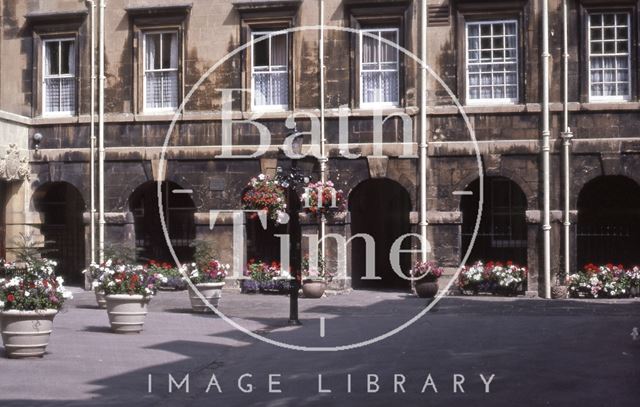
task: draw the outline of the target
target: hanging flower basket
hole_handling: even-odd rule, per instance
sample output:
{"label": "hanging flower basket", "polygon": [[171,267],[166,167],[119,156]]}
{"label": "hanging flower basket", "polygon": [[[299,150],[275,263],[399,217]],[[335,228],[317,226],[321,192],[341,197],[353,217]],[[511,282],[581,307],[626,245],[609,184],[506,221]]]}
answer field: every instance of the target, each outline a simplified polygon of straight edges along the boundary
{"label": "hanging flower basket", "polygon": [[[285,187],[279,181],[261,173],[256,177],[251,179],[248,185],[249,187],[242,198],[242,204],[244,209],[260,211],[266,211],[269,219],[277,222],[287,210]],[[252,215],[257,217],[257,214]]]}
{"label": "hanging flower basket", "polygon": [[319,181],[315,183],[310,183],[305,187],[305,191],[301,196],[301,203],[304,210],[306,212],[318,215],[343,211],[346,209],[346,202],[343,191],[336,189],[332,181],[323,182]]}

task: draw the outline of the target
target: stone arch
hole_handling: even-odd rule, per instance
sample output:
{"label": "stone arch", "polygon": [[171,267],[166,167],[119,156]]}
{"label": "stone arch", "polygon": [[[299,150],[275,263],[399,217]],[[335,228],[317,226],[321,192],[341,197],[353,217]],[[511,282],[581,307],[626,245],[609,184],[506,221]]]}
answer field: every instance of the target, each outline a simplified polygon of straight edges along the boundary
{"label": "stone arch", "polygon": [[83,214],[86,208],[85,202],[79,190],[69,182],[61,181],[46,182],[37,187],[32,196],[32,204],[34,209],[42,214],[41,232],[44,238],[44,256],[58,261],[57,273],[62,276],[70,284],[82,284],[84,278],[82,271],[85,266],[85,240]]}
{"label": "stone arch", "polygon": [[[129,209],[134,215],[135,244],[138,261],[144,261],[155,260],[173,263],[174,261],[169,250],[161,224],[160,219],[157,185],[157,181],[147,181],[138,186],[131,194],[128,199]],[[189,193],[175,193],[174,191],[183,189],[180,185],[171,181],[163,181],[161,187],[162,203],[164,217],[173,248],[178,258],[183,262],[193,260],[194,252],[192,245],[196,233],[194,216],[196,207]]]}
{"label": "stone arch", "polygon": [[629,177],[621,175],[603,175],[592,179],[581,188],[577,201],[578,216],[577,229],[577,266],[581,267],[588,263],[621,263],[628,266],[640,264],[640,254],[637,249],[640,244],[640,185],[636,181]]}
{"label": "stone arch", "polygon": [[[348,204],[351,215],[351,235],[365,233],[372,236],[375,243],[375,271],[380,280],[362,280],[366,272],[365,262],[366,248],[364,241],[360,238],[353,240],[350,247],[351,253],[351,267],[352,287],[357,288],[409,288],[409,282],[401,278],[393,271],[389,259],[389,254],[392,244],[398,237],[411,232],[409,216],[411,208],[411,201],[409,192],[397,181],[387,178],[371,178],[361,182],[349,192]],[[403,272],[407,274],[411,266],[411,259],[410,254],[401,254],[400,259],[400,265]],[[411,245],[411,239],[405,239],[402,248],[407,250]]]}
{"label": "stone arch", "polygon": [[[527,233],[526,212],[527,204],[526,195],[519,185],[511,179],[503,176],[484,176],[483,180],[484,186],[484,202],[481,220],[475,242],[468,259],[468,263],[476,261],[512,261],[521,265],[527,265]],[[473,195],[463,195],[460,200],[460,210],[463,214],[461,258],[466,254],[475,228],[478,211],[478,199],[480,179],[477,178],[466,187],[464,191],[471,191]]]}
{"label": "stone arch", "polygon": [[[516,184],[525,195],[527,204],[527,209],[537,209],[537,194],[528,182],[527,182],[516,172],[502,167],[499,171],[494,171],[487,173],[485,173],[483,178],[500,177],[507,178]],[[479,179],[478,174],[472,173],[461,179],[456,185],[453,191],[461,191],[466,190],[471,184]],[[454,196],[453,201],[453,207],[460,207],[462,196]]]}

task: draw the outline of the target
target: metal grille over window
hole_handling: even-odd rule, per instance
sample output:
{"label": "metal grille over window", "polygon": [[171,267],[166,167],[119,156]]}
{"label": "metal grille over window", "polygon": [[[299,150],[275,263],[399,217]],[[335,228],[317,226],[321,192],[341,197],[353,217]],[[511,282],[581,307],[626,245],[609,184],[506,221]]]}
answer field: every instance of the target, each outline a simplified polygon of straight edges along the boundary
{"label": "metal grille over window", "polygon": [[145,105],[145,110],[175,110],[178,106],[178,48],[177,33],[151,33],[145,34],[144,49],[144,57]]}
{"label": "metal grille over window", "polygon": [[513,103],[518,101],[518,48],[517,21],[474,22],[466,24],[467,46],[467,100],[474,102],[489,101],[493,103]]}
{"label": "metal grille over window", "polygon": [[589,15],[589,44],[590,82],[590,98],[596,100],[628,100],[630,92],[630,13],[595,13]]}
{"label": "metal grille over window", "polygon": [[282,34],[269,36],[269,32],[256,32],[251,35],[254,41],[252,48],[252,59],[253,107],[257,108],[278,109],[287,109],[288,105],[289,95],[288,56],[288,38],[286,34]]}
{"label": "metal grille over window", "polygon": [[75,110],[75,88],[76,84],[75,69],[75,40],[45,40],[44,45],[44,114],[73,114]]}
{"label": "metal grille over window", "polygon": [[399,102],[399,57],[398,50],[393,44],[398,44],[398,29],[376,29],[374,30],[363,30],[360,34],[360,56],[361,80],[360,84],[362,105],[387,105],[396,106]]}

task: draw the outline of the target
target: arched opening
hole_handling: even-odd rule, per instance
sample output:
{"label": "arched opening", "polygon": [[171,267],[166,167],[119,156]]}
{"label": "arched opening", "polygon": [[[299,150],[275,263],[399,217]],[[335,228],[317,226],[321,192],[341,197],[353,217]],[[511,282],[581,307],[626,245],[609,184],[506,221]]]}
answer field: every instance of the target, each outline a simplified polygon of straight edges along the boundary
{"label": "arched opening", "polygon": [[[527,266],[527,238],[526,211],[527,203],[525,194],[516,183],[506,177],[484,177],[483,208],[480,225],[474,244],[467,262],[469,264],[476,261],[497,261],[504,262],[511,261],[522,266]],[[465,190],[471,193],[462,196],[460,207],[463,216],[461,258],[466,254],[474,232],[478,213],[478,205],[480,193],[480,183],[479,179],[471,183]]]}
{"label": "arched opening", "polygon": [[[349,197],[349,209],[351,213],[351,234],[365,233],[373,237],[375,244],[375,273],[381,280],[362,280],[366,272],[366,245],[362,238],[353,239],[352,244],[352,287],[357,288],[410,288],[410,283],[396,274],[392,268],[389,256],[392,245],[399,237],[410,232],[409,216],[411,205],[410,197],[406,189],[396,182],[388,179],[369,179],[359,184],[351,193]],[[411,255],[407,253],[400,253],[400,267],[407,276],[411,266]],[[409,249],[411,245],[411,239],[407,238],[403,242],[402,249]]]}
{"label": "arched opening", "polygon": [[299,248],[300,244],[296,241],[296,237],[301,235],[298,214],[301,208],[299,197],[296,192],[288,192],[287,207],[290,214],[294,214],[286,224],[281,224],[268,217],[265,228],[255,212],[246,212],[246,247],[247,259],[251,259],[270,263],[274,261],[281,262],[281,239],[276,235],[284,235],[289,234],[291,239],[291,245],[296,245],[295,249]]}
{"label": "arched opening", "polygon": [[640,186],[632,180],[623,176],[601,176],[587,183],[580,192],[577,205],[578,209],[577,240],[577,266],[581,267],[588,263],[602,264],[611,263],[621,263],[628,266],[640,264],[640,252],[638,248],[640,244]]}
{"label": "arched opening", "polygon": [[[133,214],[134,218],[136,257],[142,262],[153,260],[175,263],[169,250],[162,227],[159,210],[157,182],[149,181],[138,187],[131,195],[129,199],[130,210]],[[194,249],[192,243],[195,238],[195,231],[194,214],[196,210],[194,203],[188,193],[175,183],[164,180],[161,186],[161,193],[163,213],[171,243],[177,257],[182,261],[193,261]]]}
{"label": "arched opening", "polygon": [[76,284],[82,284],[84,278],[82,271],[85,266],[85,241],[83,219],[83,213],[85,209],[85,203],[79,191],[71,184],[64,182],[50,182],[41,186],[34,192],[33,201],[35,210],[42,213],[43,222],[41,228],[41,232],[44,238],[44,255],[58,262],[57,273],[63,277],[67,283]]}

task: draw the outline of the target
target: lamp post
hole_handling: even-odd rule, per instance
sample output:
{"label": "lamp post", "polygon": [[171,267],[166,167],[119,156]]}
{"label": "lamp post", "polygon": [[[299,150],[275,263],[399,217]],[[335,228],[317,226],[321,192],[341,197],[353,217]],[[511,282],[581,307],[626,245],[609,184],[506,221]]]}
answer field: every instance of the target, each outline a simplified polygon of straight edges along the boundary
{"label": "lamp post", "polygon": [[[292,141],[292,150],[291,165],[289,169],[284,169],[279,166],[276,169],[276,178],[282,186],[286,189],[287,205],[287,213],[289,217],[287,225],[287,233],[290,239],[289,254],[291,271],[290,296],[290,309],[288,325],[301,325],[298,315],[298,295],[301,284],[301,240],[297,204],[297,197],[295,193],[296,188],[302,184],[307,184],[309,181],[309,177],[304,176],[302,172],[297,166],[297,161],[302,158],[301,153],[303,141],[302,136],[297,136]],[[296,134],[298,130],[294,129],[289,135],[290,137]]]}

